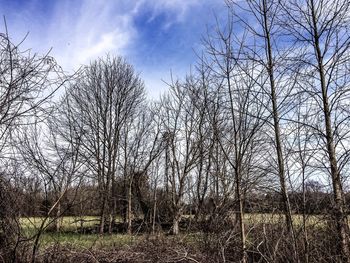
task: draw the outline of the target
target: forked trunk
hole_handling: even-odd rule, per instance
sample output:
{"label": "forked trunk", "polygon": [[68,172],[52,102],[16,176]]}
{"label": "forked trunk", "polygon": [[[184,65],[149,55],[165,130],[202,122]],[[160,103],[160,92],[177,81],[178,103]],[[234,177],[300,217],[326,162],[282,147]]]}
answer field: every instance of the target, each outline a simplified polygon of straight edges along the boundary
{"label": "forked trunk", "polygon": [[173,220],[172,233],[174,235],[178,235],[179,233],[179,226],[180,218],[182,218],[178,215],[176,215]]}

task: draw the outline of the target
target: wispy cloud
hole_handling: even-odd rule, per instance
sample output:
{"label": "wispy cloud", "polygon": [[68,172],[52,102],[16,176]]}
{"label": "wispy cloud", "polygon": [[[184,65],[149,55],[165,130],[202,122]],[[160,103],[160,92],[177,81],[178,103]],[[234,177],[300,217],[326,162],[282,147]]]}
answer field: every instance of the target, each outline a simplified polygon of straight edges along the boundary
{"label": "wispy cloud", "polygon": [[34,52],[44,53],[52,47],[51,55],[55,57],[60,65],[67,71],[73,70],[84,64],[88,64],[92,60],[107,53],[126,56],[134,65],[137,71],[141,72],[148,88],[153,90],[149,93],[153,95],[159,92],[164,85],[161,79],[166,79],[171,69],[180,74],[184,73],[188,69],[192,53],[192,47],[196,45],[193,41],[200,32],[198,25],[202,25],[202,29],[205,28],[205,17],[199,10],[204,10],[205,4],[222,1],[220,0],[209,0],[204,3],[200,0],[86,0],[76,1],[66,0],[54,1],[32,0],[25,1],[13,0],[0,0],[0,6],[7,18],[11,35],[18,41],[29,31],[30,33],[24,44],[25,48],[32,48]]}
{"label": "wispy cloud", "polygon": [[169,12],[170,12],[173,19],[169,19],[166,23],[165,29],[166,28],[170,26],[174,23],[182,22],[184,21],[187,14],[191,7],[195,7],[196,5],[200,4],[200,0],[185,0],[187,1],[181,0],[143,0],[143,4],[146,5],[150,6],[153,10],[153,16],[149,18],[151,19],[155,19],[153,18],[160,14],[158,13]]}
{"label": "wispy cloud", "polygon": [[51,21],[50,27],[48,30],[47,41],[53,48],[53,53],[64,68],[72,69],[83,64],[87,64],[91,60],[108,52],[122,55],[126,53],[125,49],[129,46],[131,41],[135,38],[136,32],[132,24],[132,13],[120,14],[116,12],[114,6],[111,6],[102,4],[103,1],[84,1],[75,6],[70,5],[71,1],[59,1],[59,3],[55,8],[55,13]]}

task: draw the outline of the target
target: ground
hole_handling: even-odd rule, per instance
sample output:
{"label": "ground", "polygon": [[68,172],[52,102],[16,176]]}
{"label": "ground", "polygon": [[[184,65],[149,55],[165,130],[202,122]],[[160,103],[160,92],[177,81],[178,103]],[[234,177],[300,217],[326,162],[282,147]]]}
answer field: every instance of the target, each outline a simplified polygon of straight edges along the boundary
{"label": "ground", "polygon": [[[107,248],[126,245],[130,245],[143,239],[143,235],[110,234],[102,235],[90,233],[78,233],[81,225],[81,220],[83,220],[83,225],[85,228],[92,227],[98,223],[98,217],[93,216],[75,217],[67,216],[62,218],[62,230],[59,234],[53,231],[45,231],[41,237],[41,247],[47,247],[53,244],[70,245],[83,248]],[[282,215],[276,214],[245,214],[245,221],[247,225],[252,225],[265,222],[274,223],[282,223],[284,219]],[[20,222],[26,237],[30,237],[35,234],[42,223],[43,218],[37,217],[30,217],[28,218],[21,218]],[[325,223],[321,216],[312,215],[307,217],[307,225],[321,226]],[[302,220],[302,215],[294,215],[294,222],[296,226],[301,226]],[[193,239],[193,233],[189,234],[182,233],[181,238],[188,240]],[[52,220],[48,219],[46,223],[47,229],[49,230],[53,228]]]}

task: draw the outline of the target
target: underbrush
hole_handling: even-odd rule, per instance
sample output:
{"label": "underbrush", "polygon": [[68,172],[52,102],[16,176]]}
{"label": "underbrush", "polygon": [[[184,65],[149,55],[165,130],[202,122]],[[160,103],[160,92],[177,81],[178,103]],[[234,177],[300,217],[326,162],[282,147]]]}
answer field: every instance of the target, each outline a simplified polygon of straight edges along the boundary
{"label": "underbrush", "polygon": [[[68,233],[45,233],[42,238],[40,248],[37,253],[35,262],[41,263],[52,262],[70,262],[74,263],[93,262],[157,262],[161,263],[184,262],[239,262],[241,252],[239,248],[239,234],[234,225],[223,220],[197,226],[193,225],[191,229],[182,229],[182,233],[177,236],[168,235],[165,231],[160,231],[153,235],[141,232],[137,235],[115,234],[107,235]],[[293,255],[292,242],[283,223],[262,223],[246,226],[247,249],[246,247],[247,262],[307,262],[311,263],[322,262],[340,262],[336,247],[337,241],[334,227],[331,223],[321,226],[308,226],[306,234],[300,226],[295,228],[297,258]],[[30,243],[18,248],[17,259],[19,263],[30,262],[32,258]]]}

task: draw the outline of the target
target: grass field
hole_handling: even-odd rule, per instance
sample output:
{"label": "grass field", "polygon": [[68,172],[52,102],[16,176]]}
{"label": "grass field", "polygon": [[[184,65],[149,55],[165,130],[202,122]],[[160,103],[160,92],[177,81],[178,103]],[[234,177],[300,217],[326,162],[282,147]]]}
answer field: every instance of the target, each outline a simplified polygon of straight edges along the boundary
{"label": "grass field", "polygon": [[[61,221],[62,230],[65,231],[76,231],[81,227],[81,223],[83,219],[83,226],[86,227],[93,226],[99,222],[99,221],[98,217],[90,216],[79,217],[65,216],[60,219]],[[40,217],[24,217],[20,219],[20,223],[24,230],[30,232],[30,231],[38,229],[42,225],[44,218]],[[44,224],[45,229],[54,223],[52,218],[48,218]]]}
{"label": "grass field", "polygon": [[44,233],[41,239],[41,246],[46,247],[53,244],[58,243],[62,245],[68,244],[75,247],[88,248],[106,248],[117,247],[126,245],[130,245],[139,239],[139,237],[130,235],[120,234],[103,235],[103,236],[96,234],[88,234],[70,233],[66,233]]}
{"label": "grass field", "polygon": [[[259,223],[284,223],[285,219],[284,215],[280,214],[269,214],[259,213],[250,214],[246,213],[244,216],[245,220],[245,223],[252,225]],[[306,218],[306,222],[307,226],[323,226],[325,222],[324,217],[321,215],[307,215]],[[293,222],[296,227],[301,226],[303,222],[303,216],[299,214],[295,214],[294,216],[293,214]]]}
{"label": "grass field", "polygon": [[[55,243],[66,244],[72,245],[76,247],[87,248],[97,248],[118,246],[131,244],[139,237],[121,234],[102,235],[94,234],[86,234],[78,233],[78,230],[81,226],[83,220],[83,227],[92,227],[99,223],[98,217],[91,216],[77,217],[66,216],[61,219],[61,228],[62,232],[59,233],[48,231],[43,232],[40,239],[40,243],[42,247],[46,247]],[[35,235],[41,226],[45,218],[37,217],[28,217],[26,218],[21,218],[20,221],[24,235],[29,238]],[[45,222],[43,226],[47,229],[54,226],[53,220],[49,217]]]}
{"label": "grass field", "polygon": [[[98,217],[91,216],[77,217],[66,216],[61,219],[61,228],[62,232],[58,233],[50,231],[47,231],[43,233],[40,240],[41,247],[46,247],[56,243],[72,245],[76,247],[87,248],[105,248],[117,246],[130,245],[143,238],[142,235],[110,234],[112,235],[86,234],[78,233],[78,230],[81,226],[82,221],[84,227],[92,227],[99,223]],[[245,214],[245,223],[248,225],[252,225],[262,223],[283,223],[284,219],[283,215],[277,214]],[[36,234],[38,229],[43,222],[43,218],[37,217],[30,217],[28,218],[21,218],[20,222],[24,233],[28,238]],[[311,215],[307,217],[307,225],[320,226],[325,222],[322,216]],[[302,222],[302,215],[293,215],[295,226],[301,226]],[[52,219],[47,219],[44,225],[48,229],[54,225]],[[185,234],[186,238],[190,237],[190,234]]]}

